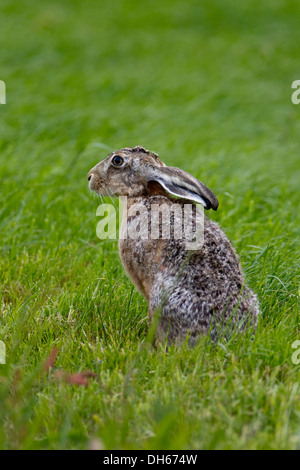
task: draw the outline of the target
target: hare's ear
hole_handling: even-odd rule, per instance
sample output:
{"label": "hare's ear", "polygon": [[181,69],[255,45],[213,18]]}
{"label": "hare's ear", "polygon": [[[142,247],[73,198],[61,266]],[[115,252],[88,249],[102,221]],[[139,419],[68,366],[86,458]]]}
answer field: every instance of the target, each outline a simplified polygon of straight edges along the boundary
{"label": "hare's ear", "polygon": [[167,167],[154,167],[147,176],[147,181],[156,181],[170,194],[190,200],[203,205],[206,210],[210,209],[217,210],[218,206],[218,201],[216,197],[210,189],[206,187],[203,183],[188,173],[178,168],[165,166]]}

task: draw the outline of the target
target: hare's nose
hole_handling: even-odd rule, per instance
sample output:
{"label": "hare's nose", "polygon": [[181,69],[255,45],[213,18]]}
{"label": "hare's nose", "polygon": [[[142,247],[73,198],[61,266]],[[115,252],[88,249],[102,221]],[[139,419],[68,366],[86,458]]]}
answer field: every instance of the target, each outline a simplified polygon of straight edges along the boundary
{"label": "hare's nose", "polygon": [[91,170],[88,174],[87,179],[88,177],[88,181],[90,181],[93,175],[93,173]]}

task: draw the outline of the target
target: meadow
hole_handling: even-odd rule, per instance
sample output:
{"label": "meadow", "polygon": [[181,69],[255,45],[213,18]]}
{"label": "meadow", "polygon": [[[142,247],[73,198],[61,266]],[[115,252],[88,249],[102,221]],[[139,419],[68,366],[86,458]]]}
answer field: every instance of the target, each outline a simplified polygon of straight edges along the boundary
{"label": "meadow", "polygon": [[[0,104],[0,308],[0,340],[6,345],[6,364],[0,364],[0,449],[300,449],[300,367],[293,358],[293,342],[300,340],[299,311],[300,162],[299,157],[300,107],[291,103],[292,81],[300,79],[299,56],[300,3],[295,0],[235,1],[129,0],[49,1],[0,1],[0,79],[6,83],[6,104]],[[204,337],[195,348],[153,348],[148,340],[147,303],[127,279],[119,259],[117,241],[96,238],[96,209],[101,201],[87,189],[87,172],[114,149],[140,145],[158,153],[166,164],[183,168],[206,183],[220,199],[219,211],[207,214],[221,225],[238,251],[248,284],[257,292],[262,310],[256,337],[247,334],[214,344]]]}

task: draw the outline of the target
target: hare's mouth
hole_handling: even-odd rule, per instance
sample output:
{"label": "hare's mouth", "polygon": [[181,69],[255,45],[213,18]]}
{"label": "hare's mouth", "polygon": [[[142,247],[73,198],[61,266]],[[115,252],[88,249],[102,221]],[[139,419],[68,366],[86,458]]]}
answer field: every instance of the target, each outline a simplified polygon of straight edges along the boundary
{"label": "hare's mouth", "polygon": [[105,193],[105,190],[99,176],[95,173],[89,173],[88,177],[89,183],[89,188],[93,191],[101,195],[105,195],[102,193]]}

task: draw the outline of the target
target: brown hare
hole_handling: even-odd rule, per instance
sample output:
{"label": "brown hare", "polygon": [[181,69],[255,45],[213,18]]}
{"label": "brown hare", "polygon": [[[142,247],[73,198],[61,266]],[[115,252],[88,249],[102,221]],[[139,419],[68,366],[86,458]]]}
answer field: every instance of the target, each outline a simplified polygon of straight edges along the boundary
{"label": "brown hare", "polygon": [[[199,207],[196,203],[200,204],[206,209],[218,209],[218,201],[215,195],[201,182],[183,170],[167,166],[153,153],[140,146],[132,148],[124,148],[111,154],[91,169],[88,175],[90,188],[100,195],[119,196],[127,196],[127,213],[123,218],[120,231],[119,250],[122,262],[127,273],[141,293],[146,297],[149,305],[149,319],[157,318],[156,341],[167,339],[169,343],[174,342],[181,342],[188,336],[192,345],[200,335],[210,335],[214,341],[221,335],[227,336],[233,331],[245,330],[248,326],[256,328],[259,311],[259,304],[256,296],[246,285],[237,254],[227,237],[217,224],[203,215],[203,244],[196,249],[188,249],[185,236],[174,237],[175,228],[182,225],[182,210],[184,206]],[[169,238],[145,236],[128,237],[138,225],[147,231],[151,229],[150,218],[153,207],[161,207],[162,205],[171,207]],[[160,236],[165,225],[160,218],[159,224]],[[129,211],[137,206],[139,210]],[[187,219],[191,225],[193,219]]]}

